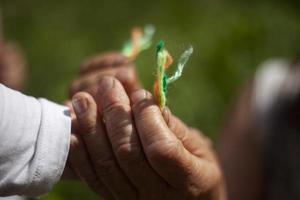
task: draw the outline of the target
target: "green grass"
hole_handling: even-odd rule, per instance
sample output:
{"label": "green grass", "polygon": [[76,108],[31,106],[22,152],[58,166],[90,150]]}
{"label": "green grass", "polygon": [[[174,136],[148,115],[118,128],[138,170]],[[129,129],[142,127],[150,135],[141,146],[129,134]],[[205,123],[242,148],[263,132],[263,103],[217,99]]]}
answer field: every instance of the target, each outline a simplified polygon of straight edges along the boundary
{"label": "green grass", "polygon": [[[26,93],[35,96],[42,96],[57,102],[63,102],[66,98],[66,88],[76,75],[80,62],[88,56],[104,51],[120,49],[124,40],[128,38],[130,28],[135,25],[154,24],[157,28],[156,41],[162,39],[166,41],[168,48],[175,58],[190,44],[194,45],[195,52],[187,66],[181,79],[170,87],[168,96],[170,109],[188,124],[196,127],[212,138],[216,138],[222,118],[228,104],[244,81],[251,77],[257,65],[268,58],[275,57],[294,58],[300,51],[300,14],[298,1],[277,0],[271,1],[254,1],[188,0],[183,1],[171,0],[126,0],[89,0],[85,1],[65,0],[51,0],[46,1],[32,0],[23,1],[15,0],[0,0],[5,26],[5,34],[7,39],[17,41],[23,48],[27,56],[30,73],[28,85]],[[47,196],[41,199],[97,199],[86,188],[81,185],[73,183],[61,183]],[[138,73],[147,89],[152,90],[155,68],[155,52],[154,48],[143,53],[136,62]]]}

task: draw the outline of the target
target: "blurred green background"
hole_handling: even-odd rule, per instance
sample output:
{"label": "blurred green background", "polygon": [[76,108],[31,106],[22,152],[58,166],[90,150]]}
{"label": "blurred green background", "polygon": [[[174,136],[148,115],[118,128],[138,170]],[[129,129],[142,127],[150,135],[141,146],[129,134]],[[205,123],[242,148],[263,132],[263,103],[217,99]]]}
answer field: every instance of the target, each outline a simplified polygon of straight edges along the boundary
{"label": "blurred green background", "polygon": [[[215,139],[220,127],[220,123],[229,103],[243,83],[254,73],[256,66],[267,58],[278,57],[295,58],[300,51],[300,1],[282,0],[267,1],[259,0],[244,1],[224,0],[88,0],[83,1],[69,0],[0,0],[6,39],[18,42],[26,54],[29,68],[29,78],[26,93],[37,97],[42,96],[57,102],[63,102],[66,98],[66,89],[71,81],[76,75],[81,61],[87,57],[104,51],[121,49],[124,40],[128,39],[131,27],[137,25],[152,24],[156,26],[157,30],[155,41],[166,40],[168,48],[175,58],[191,43],[194,47],[195,51],[185,71],[182,79],[169,88],[169,106],[173,112],[190,125],[199,128],[207,135]],[[52,193],[42,198],[55,200],[66,199],[97,199],[83,185],[74,183],[59,183]],[[146,88],[151,90],[155,71],[155,57],[154,48],[142,53],[136,62],[138,73]]]}

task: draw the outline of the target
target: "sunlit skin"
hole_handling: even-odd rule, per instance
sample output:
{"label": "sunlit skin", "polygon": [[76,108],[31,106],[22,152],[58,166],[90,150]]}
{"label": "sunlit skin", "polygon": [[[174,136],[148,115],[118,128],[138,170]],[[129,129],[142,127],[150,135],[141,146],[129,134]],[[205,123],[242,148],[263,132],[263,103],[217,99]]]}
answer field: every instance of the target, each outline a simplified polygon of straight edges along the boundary
{"label": "sunlit skin", "polygon": [[[103,65],[105,59],[110,56],[106,63],[111,63],[111,53],[103,56],[97,56],[86,62],[82,71],[89,71],[89,73],[81,73],[78,80],[73,83],[70,94],[74,94],[73,99],[74,110],[73,117],[73,134],[71,138],[71,149],[68,161],[76,175],[86,182],[98,195],[107,199],[209,199],[214,200],[225,199],[225,193],[220,169],[209,140],[198,131],[187,126],[167,109],[161,111],[150,93],[142,89],[137,79],[133,65],[129,63],[120,54],[114,54],[115,58],[121,61],[118,65]],[[88,91],[88,93],[78,91]]]}

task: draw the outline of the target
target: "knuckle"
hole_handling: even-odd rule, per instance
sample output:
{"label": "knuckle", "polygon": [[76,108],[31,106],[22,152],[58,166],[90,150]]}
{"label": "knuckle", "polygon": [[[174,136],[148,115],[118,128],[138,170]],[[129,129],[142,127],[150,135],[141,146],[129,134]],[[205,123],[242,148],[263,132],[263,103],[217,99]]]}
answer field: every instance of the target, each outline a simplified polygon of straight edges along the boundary
{"label": "knuckle", "polygon": [[129,164],[139,162],[143,160],[144,158],[143,154],[141,150],[141,148],[139,144],[130,142],[131,143],[127,142],[120,145],[119,146],[116,150],[116,153],[118,158],[121,163]]}
{"label": "knuckle", "polygon": [[[146,98],[142,100],[137,102],[134,102],[132,106],[133,110],[137,113],[143,113],[142,117],[143,116],[146,116],[154,112],[154,113],[160,111],[156,105],[153,99]],[[148,91],[147,93],[145,90],[145,96],[147,96]]]}
{"label": "knuckle", "polygon": [[119,137],[125,136],[124,134],[128,135],[133,133],[133,127],[131,123],[131,120],[129,119],[119,119],[121,120],[117,120],[115,124],[114,122],[112,129],[114,133],[113,136],[114,137],[117,139],[119,139]]}
{"label": "knuckle", "polygon": [[112,104],[103,109],[103,115],[105,119],[108,123],[107,124],[108,128],[112,130],[118,130],[115,132],[124,132],[123,129],[126,129],[131,122],[130,119],[130,107],[129,105],[125,105],[119,102],[116,102]]}
{"label": "knuckle", "polygon": [[119,80],[113,77],[112,76],[113,82],[113,88],[107,93],[103,94],[103,101],[107,100],[105,101],[107,102],[103,102],[104,105],[103,106],[104,108],[109,109],[115,107],[123,107],[128,108],[125,106],[129,106],[130,104],[129,99],[125,91],[123,86]]}
{"label": "knuckle", "polygon": [[130,140],[133,140],[133,135],[134,131],[132,126],[128,120],[124,120],[124,121],[116,123],[116,124],[109,125],[107,129],[112,145],[114,148],[115,149],[124,148],[119,146],[122,146],[127,144],[125,143],[130,143]]}

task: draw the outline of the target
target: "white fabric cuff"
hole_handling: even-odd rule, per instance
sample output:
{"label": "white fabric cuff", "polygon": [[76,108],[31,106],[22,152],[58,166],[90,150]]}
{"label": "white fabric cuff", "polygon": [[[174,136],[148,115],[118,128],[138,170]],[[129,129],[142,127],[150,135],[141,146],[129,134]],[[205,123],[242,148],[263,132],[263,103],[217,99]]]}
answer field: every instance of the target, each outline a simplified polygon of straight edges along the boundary
{"label": "white fabric cuff", "polygon": [[52,188],[54,184],[58,182],[64,170],[69,150],[70,137],[71,129],[71,121],[69,112],[67,108],[56,104],[51,102],[44,99],[39,99],[42,107],[42,111],[40,128],[37,140],[36,149],[36,153],[35,157],[36,161],[36,169],[31,183],[29,187],[24,192],[25,195],[30,196],[38,196],[49,192]]}
{"label": "white fabric cuff", "polygon": [[46,193],[50,191],[55,183],[59,180],[64,170],[67,158],[69,147],[71,128],[71,120],[67,108],[43,99],[38,99],[24,95],[19,92],[10,89],[0,84],[0,196],[20,195],[36,197]]}

